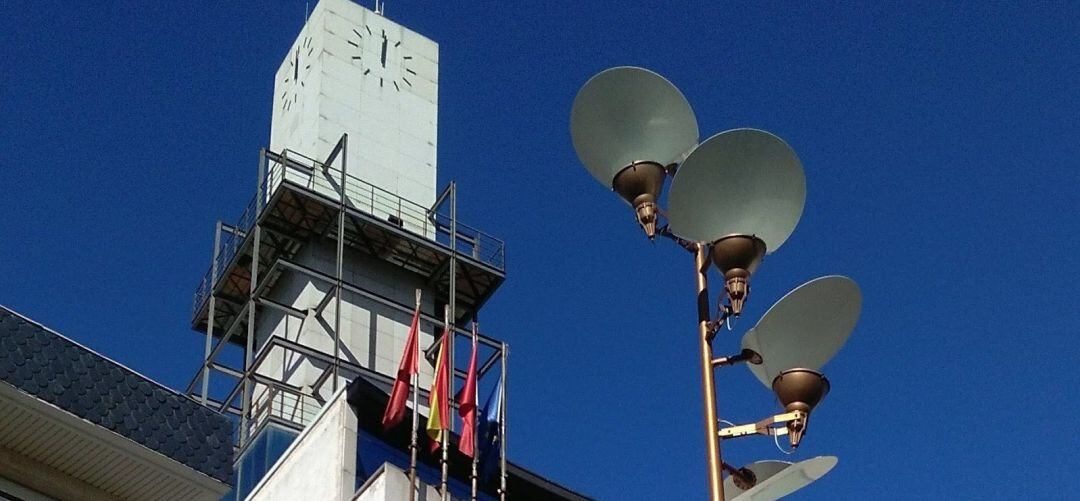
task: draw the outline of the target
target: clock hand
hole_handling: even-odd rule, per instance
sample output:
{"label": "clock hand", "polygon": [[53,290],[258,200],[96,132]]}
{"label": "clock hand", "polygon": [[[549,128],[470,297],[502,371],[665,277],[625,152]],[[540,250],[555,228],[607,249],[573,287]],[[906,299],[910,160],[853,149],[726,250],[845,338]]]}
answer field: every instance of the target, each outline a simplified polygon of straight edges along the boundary
{"label": "clock hand", "polygon": [[388,41],[384,36],[381,51],[381,64],[384,69],[386,65],[386,61],[387,47]]}

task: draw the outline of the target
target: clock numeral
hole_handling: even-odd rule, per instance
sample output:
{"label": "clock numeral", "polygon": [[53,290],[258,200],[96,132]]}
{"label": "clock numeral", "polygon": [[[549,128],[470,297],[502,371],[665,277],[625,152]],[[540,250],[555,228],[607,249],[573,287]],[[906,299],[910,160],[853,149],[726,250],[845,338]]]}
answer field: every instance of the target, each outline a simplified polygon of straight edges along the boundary
{"label": "clock numeral", "polygon": [[393,82],[395,89],[395,90],[400,92],[400,87],[399,87],[397,82],[395,81]]}
{"label": "clock numeral", "polygon": [[352,29],[353,34],[354,33],[361,39],[363,38],[361,34],[355,29]]}
{"label": "clock numeral", "polygon": [[413,59],[412,56],[403,56],[404,61],[405,60],[409,60]]}
{"label": "clock numeral", "polygon": [[406,68],[405,71],[411,74],[416,75],[416,72],[410,69]]}
{"label": "clock numeral", "polygon": [[352,41],[348,41],[349,44],[355,47],[359,48],[358,44]]}
{"label": "clock numeral", "polygon": [[402,77],[402,79],[405,83],[411,87],[412,85],[410,81],[404,77]]}
{"label": "clock numeral", "polygon": [[394,44],[394,47],[398,47],[400,46],[402,42],[400,41],[399,41]]}
{"label": "clock numeral", "polygon": [[369,74],[371,70],[370,69],[370,68],[364,71],[363,75],[365,75]]}

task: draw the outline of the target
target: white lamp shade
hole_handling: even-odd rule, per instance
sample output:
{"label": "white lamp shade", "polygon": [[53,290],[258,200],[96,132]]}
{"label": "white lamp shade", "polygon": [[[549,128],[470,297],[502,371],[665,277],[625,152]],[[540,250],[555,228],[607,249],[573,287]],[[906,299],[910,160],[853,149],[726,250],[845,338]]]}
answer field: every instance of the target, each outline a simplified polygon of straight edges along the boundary
{"label": "white lamp shade", "polygon": [[758,461],[746,467],[755,473],[757,482],[753,487],[745,491],[737,487],[730,476],[724,479],[725,501],[771,501],[779,499],[796,491],[823,477],[837,464],[838,460],[835,456],[820,456],[792,464],[782,461]]}
{"label": "white lamp shade", "polygon": [[830,360],[848,339],[860,316],[862,297],[858,285],[850,278],[835,275],[816,278],[794,289],[774,304],[754,327],[747,332],[742,339],[742,348],[754,350],[763,357],[760,365],[747,364],[748,369],[769,389],[775,377],[785,370],[796,368],[808,369],[817,371]]}
{"label": "white lamp shade", "polygon": [[579,91],[572,105],[570,128],[574,147],[583,165],[604,186],[611,188],[614,177],[624,168],[637,161],[650,161],[665,165],[678,161],[696,145],[699,137],[697,121],[689,104],[681,92],[665,78],[649,70],[635,67],[616,67],[604,71],[592,77]]}
{"label": "white lamp shade", "polygon": [[726,131],[713,136],[695,148],[679,167],[669,193],[669,221],[671,231],[680,237],[699,242],[711,242],[730,235],[752,235],[763,240],[769,253],[778,249],[793,231],[802,215],[806,195],[805,178],[802,166],[794,151],[781,139],[769,132],[746,128]]}

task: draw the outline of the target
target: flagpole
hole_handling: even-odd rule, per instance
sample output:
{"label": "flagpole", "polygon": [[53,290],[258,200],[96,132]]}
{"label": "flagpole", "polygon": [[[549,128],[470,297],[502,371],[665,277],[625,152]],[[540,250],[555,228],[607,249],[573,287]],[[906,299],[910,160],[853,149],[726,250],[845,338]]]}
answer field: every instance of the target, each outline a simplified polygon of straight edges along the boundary
{"label": "flagpole", "polygon": [[[418,388],[419,370],[412,375],[413,404],[411,436],[410,437],[410,457],[409,480],[410,486],[409,497],[409,501],[415,501],[417,490],[416,482],[417,458],[417,440],[419,416],[418,407],[419,407],[418,392]],[[418,313],[421,307],[421,289],[417,288],[415,292],[416,304],[416,312]],[[419,336],[418,331],[415,346],[416,350],[414,355],[416,361],[420,361]]]}
{"label": "flagpole", "polygon": [[501,361],[502,379],[500,401],[499,437],[500,441],[500,487],[499,491],[500,497],[500,501],[506,501],[506,495],[507,468],[506,455],[506,406],[507,384],[507,370],[508,346],[505,342],[501,344]]}
{"label": "flagpole", "polygon": [[[450,386],[454,376],[453,349],[453,331],[450,323],[450,306],[444,306],[444,319],[445,327],[444,336],[450,336],[446,345],[447,349],[447,353],[443,354],[448,358],[445,362],[448,368],[448,377],[444,379],[442,388],[444,397],[449,404],[450,397]],[[441,460],[441,482],[440,486],[442,501],[449,501],[448,490],[448,437],[452,430],[452,425],[453,419],[451,415],[443,416],[439,418],[446,421],[446,429],[442,431],[441,442],[442,453]],[[447,405],[448,410],[451,407]]]}
{"label": "flagpole", "polygon": [[[478,435],[477,422],[479,397],[478,390],[479,384],[473,384],[473,390],[474,414],[472,426],[472,446],[471,483],[471,501],[476,501],[477,497],[478,479],[477,475],[478,463]],[[474,316],[472,328],[472,346],[473,352],[475,355],[478,339],[478,323]]]}
{"label": "flagpole", "polygon": [[[456,181],[451,181],[448,188],[450,197],[450,246],[449,269],[449,303],[445,308],[445,315],[444,319],[447,335],[450,335],[447,352],[449,369],[445,384],[447,401],[449,405],[455,375],[454,342],[454,328],[451,324],[452,315],[457,315],[456,302],[457,248],[457,218]],[[453,417],[447,416],[442,419],[450,419],[442,438],[442,501],[449,501],[447,487],[448,465],[448,437],[453,427]]]}

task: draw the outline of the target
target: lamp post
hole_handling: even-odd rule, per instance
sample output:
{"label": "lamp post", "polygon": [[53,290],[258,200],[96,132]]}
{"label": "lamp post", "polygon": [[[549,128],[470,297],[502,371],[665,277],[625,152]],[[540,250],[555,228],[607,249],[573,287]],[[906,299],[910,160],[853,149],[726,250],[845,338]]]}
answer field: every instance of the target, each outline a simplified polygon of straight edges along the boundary
{"label": "lamp post", "polygon": [[[638,223],[650,241],[658,234],[674,241],[694,255],[697,318],[703,395],[707,472],[710,500],[726,500],[723,472],[728,470],[733,494],[754,490],[767,498],[796,490],[831,469],[836,459],[819,458],[794,464],[773,461],[736,469],[722,461],[721,440],[757,434],[789,436],[793,448],[799,445],[812,409],[828,391],[829,383],[818,370],[839,348],[854,326],[854,320],[828,323],[835,311],[822,311],[826,331],[807,332],[798,325],[805,304],[818,305],[821,293],[837,301],[824,305],[834,309],[851,304],[851,294],[836,296],[835,281],[828,281],[828,287],[799,288],[771,309],[781,308],[770,325],[749,331],[739,354],[714,359],[713,341],[720,327],[729,316],[739,317],[750,294],[750,279],[766,255],[777,250],[792,233],[802,214],[805,198],[805,179],[799,158],[781,138],[757,129],[737,129],[721,132],[698,144],[699,127],[689,103],[677,88],[657,73],[637,67],[616,67],[597,74],[584,85],[575,98],[571,113],[571,130],[574,147],[583,165],[599,182],[614,191],[632,206]],[[715,368],[748,361],[754,373],[775,391],[785,411],[756,423],[719,429],[716,398]],[[719,318],[712,319],[708,287],[708,270],[713,264],[724,277],[725,292],[718,306]],[[667,213],[658,205],[668,177],[672,177]],[[809,347],[810,358],[790,350]],[[831,345],[821,345],[822,334]]]}

